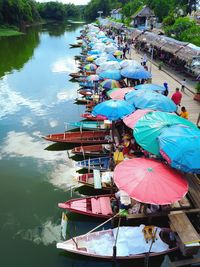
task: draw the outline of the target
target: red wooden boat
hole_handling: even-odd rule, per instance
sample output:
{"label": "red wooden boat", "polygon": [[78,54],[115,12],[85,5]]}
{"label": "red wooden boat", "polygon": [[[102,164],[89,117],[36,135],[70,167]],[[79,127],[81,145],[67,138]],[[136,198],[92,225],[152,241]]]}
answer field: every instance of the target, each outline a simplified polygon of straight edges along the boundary
{"label": "red wooden boat", "polygon": [[109,144],[103,145],[105,144],[99,144],[95,145],[84,146],[74,147],[76,148],[72,149],[72,153],[76,154],[77,155],[95,156],[96,157],[103,156],[107,156],[110,152],[111,147],[110,146]]}
{"label": "red wooden boat", "polygon": [[56,142],[74,143],[91,144],[102,144],[111,143],[111,138],[108,138],[108,132],[106,131],[85,131],[81,132],[68,132],[56,134],[51,134],[44,137],[42,137],[46,140]]}
{"label": "red wooden boat", "polygon": [[79,78],[84,76],[85,75],[81,72],[77,72],[75,73],[70,73],[69,76],[71,76],[73,78]]}
{"label": "red wooden boat", "polygon": [[59,203],[57,207],[68,210],[75,213],[86,215],[103,218],[109,218],[113,216],[113,212],[111,206],[111,199],[115,196],[110,194],[111,195],[105,195],[91,196],[82,198],[78,198],[69,200],[64,203]]}
{"label": "red wooden boat", "polygon": [[[85,173],[87,174],[83,174],[77,177],[78,182],[84,185],[95,188],[94,179],[94,174],[92,173]],[[111,184],[106,183],[102,182],[102,188],[100,189],[105,190],[111,190]]]}
{"label": "red wooden boat", "polygon": [[94,232],[90,232],[88,233],[63,242],[57,243],[57,248],[73,253],[86,256],[104,259],[109,260],[113,260],[113,248],[116,244],[116,260],[125,260],[142,259],[148,256],[153,257],[163,255],[178,250],[177,242],[172,242],[170,238],[173,234],[172,230],[168,228],[161,228],[154,226],[153,234],[155,235],[155,240],[153,243],[152,239],[146,243],[143,232],[145,225],[141,225],[138,227],[136,226],[122,227]]}
{"label": "red wooden boat", "polygon": [[81,117],[85,118],[85,119],[97,121],[102,121],[107,119],[107,117],[102,115],[94,116],[89,113],[83,113],[85,114],[81,114]]}

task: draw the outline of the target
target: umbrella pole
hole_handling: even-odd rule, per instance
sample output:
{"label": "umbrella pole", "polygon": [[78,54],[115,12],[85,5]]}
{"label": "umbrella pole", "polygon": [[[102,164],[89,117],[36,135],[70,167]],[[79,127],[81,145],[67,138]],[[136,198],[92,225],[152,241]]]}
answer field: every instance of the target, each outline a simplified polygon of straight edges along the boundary
{"label": "umbrella pole", "polygon": [[155,241],[157,230],[159,228],[156,228],[154,235],[153,235],[151,244],[148,252],[145,256],[144,261],[144,267],[149,267],[149,258],[150,254],[153,244]]}

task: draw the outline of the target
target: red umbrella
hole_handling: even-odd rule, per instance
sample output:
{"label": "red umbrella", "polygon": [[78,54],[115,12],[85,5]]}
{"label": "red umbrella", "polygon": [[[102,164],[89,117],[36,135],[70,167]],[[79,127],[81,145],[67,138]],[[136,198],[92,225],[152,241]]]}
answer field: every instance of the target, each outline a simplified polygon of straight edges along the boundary
{"label": "red umbrella", "polygon": [[133,158],[135,159],[126,160],[117,165],[114,171],[114,181],[118,188],[124,191],[131,197],[135,199],[140,202],[144,203],[160,205],[164,205],[173,203],[179,200],[187,193],[188,189],[188,182],[184,179],[182,175],[168,166],[163,163],[153,159],[137,158]]}
{"label": "red umbrella", "polygon": [[154,110],[150,110],[146,109],[144,110],[137,110],[133,113],[127,116],[123,119],[123,121],[129,128],[133,129],[138,120],[146,114],[153,111]]}

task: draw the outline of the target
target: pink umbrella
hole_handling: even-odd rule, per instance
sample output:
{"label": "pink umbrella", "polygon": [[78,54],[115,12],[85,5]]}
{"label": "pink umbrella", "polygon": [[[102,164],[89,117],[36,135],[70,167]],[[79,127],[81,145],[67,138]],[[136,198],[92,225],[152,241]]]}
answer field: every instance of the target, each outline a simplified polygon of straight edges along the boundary
{"label": "pink umbrella", "polygon": [[124,98],[125,94],[129,92],[134,90],[134,88],[132,87],[128,87],[126,88],[122,88],[117,90],[110,93],[110,98],[112,98],[114,100],[124,100]]}
{"label": "pink umbrella", "polygon": [[153,110],[144,109],[146,110],[138,110],[140,109],[137,110],[133,113],[127,116],[123,119],[123,121],[129,128],[133,129],[138,120],[146,114],[153,111]]}
{"label": "pink umbrella", "polygon": [[152,159],[140,158],[136,158],[128,160],[122,162],[115,167],[114,174],[114,181],[118,188],[124,191],[131,197],[135,199],[140,202],[145,203],[159,205],[164,205],[173,203],[179,200],[184,197],[188,190],[188,182],[184,179],[182,175],[165,164],[156,160]]}

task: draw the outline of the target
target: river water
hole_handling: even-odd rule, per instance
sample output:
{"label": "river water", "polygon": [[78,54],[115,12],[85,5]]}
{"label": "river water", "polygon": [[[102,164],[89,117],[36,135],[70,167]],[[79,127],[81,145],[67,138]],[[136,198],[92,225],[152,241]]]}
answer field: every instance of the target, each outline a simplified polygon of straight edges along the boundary
{"label": "river water", "polygon": [[[61,239],[60,229],[61,211],[57,206],[57,202],[63,202],[72,197],[76,197],[81,194],[81,190],[71,190],[78,185],[74,178],[76,170],[74,161],[68,158],[65,147],[52,145],[42,138],[45,134],[63,132],[65,122],[81,120],[80,114],[84,111],[83,106],[72,104],[77,96],[78,85],[69,81],[69,73],[75,71],[77,67],[74,56],[80,53],[80,49],[69,49],[69,43],[74,43],[81,30],[81,26],[76,24],[68,25],[55,25],[32,28],[28,29],[25,35],[0,39],[0,174],[0,241],[1,245],[0,254],[0,267],[37,267],[86,266],[112,266],[113,263],[89,259],[82,257],[74,256],[56,249],[56,242]],[[68,237],[85,233],[102,221],[81,216],[69,214]],[[139,263],[130,263],[130,266],[139,266]],[[159,266],[154,262],[153,266]],[[120,265],[129,266],[125,263]]]}

